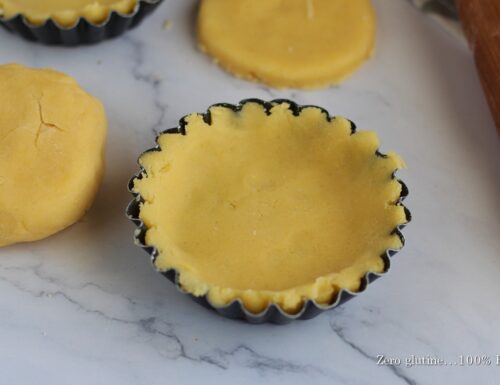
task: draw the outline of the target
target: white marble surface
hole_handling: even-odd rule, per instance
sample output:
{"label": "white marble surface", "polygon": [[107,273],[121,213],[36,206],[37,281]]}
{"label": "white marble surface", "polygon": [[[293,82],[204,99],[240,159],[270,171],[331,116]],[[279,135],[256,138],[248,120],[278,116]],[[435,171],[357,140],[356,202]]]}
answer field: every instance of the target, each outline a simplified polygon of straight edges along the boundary
{"label": "white marble surface", "polygon": [[[375,0],[380,22],[377,56],[342,86],[316,92],[276,91],[230,77],[196,50],[193,29],[194,1],[168,0],[138,29],[117,40],[78,49],[49,48],[25,42],[0,30],[0,62],[19,62],[33,66],[51,66],[75,76],[88,91],[103,99],[110,121],[107,174],[95,206],[82,222],[44,241],[0,249],[0,384],[226,384],[287,383],[336,384],[500,384],[500,366],[494,365],[500,350],[500,305],[500,146],[468,50],[404,1]],[[174,126],[181,116],[220,101],[233,102],[249,97],[290,97],[301,103],[314,103],[351,118],[361,127],[378,131],[385,151],[394,149],[404,156],[409,168],[400,174],[412,191],[407,202],[415,219],[405,232],[408,246],[395,258],[391,274],[372,285],[366,293],[341,308],[308,321],[282,326],[255,326],[223,319],[192,302],[152,269],[146,255],[132,244],[133,225],[125,219],[124,209],[130,197],[126,189],[127,179],[135,172],[138,153],[151,146],[155,131]],[[412,355],[430,355],[453,363],[462,355],[489,355],[494,361],[490,367],[377,366],[378,353],[403,360]],[[165,18],[173,21],[170,31],[161,29]]]}

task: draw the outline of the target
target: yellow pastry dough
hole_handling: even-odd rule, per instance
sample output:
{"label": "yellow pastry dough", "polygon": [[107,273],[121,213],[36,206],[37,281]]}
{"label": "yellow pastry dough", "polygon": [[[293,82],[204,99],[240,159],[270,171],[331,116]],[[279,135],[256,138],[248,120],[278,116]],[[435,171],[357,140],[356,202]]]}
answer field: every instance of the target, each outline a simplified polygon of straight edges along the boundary
{"label": "yellow pastry dough", "polygon": [[107,19],[111,11],[116,11],[123,14],[131,14],[139,0],[34,0],[0,0],[0,16],[7,19],[19,14],[23,15],[29,22],[35,25],[43,24],[47,19],[51,18],[57,22],[60,26],[67,27],[74,25],[81,16],[87,19],[87,20],[96,24],[103,22]]}
{"label": "yellow pastry dough", "polygon": [[198,24],[198,38],[201,49],[211,54],[221,66],[240,77],[263,82],[276,87],[314,88],[338,83],[360,66],[371,55],[374,45],[376,25],[375,13],[369,0],[202,0],[199,11]]}
{"label": "yellow pastry dough", "polygon": [[239,113],[225,107],[211,107],[211,125],[196,113],[187,117],[186,135],[163,134],[158,139],[161,151],[146,152],[139,160],[145,171],[141,177],[135,180],[134,189],[144,200],[140,210],[140,217],[147,227],[146,243],[160,250],[154,264],[161,272],[173,268],[180,272],[180,284],[188,292],[200,297],[206,294],[213,305],[222,306],[237,298],[241,299],[249,310],[256,313],[263,310],[269,303],[277,303],[287,312],[294,313],[309,298],[323,304],[329,303],[340,288],[358,291],[361,277],[369,271],[380,272],[385,268],[381,256],[386,249],[402,247],[400,239],[393,231],[396,226],[406,222],[404,208],[396,204],[401,192],[401,184],[391,177],[396,169],[403,166],[402,160],[394,154],[382,157],[375,154],[379,144],[373,132],[361,132],[351,135],[351,123],[340,116],[329,121],[323,111],[313,107],[304,109],[299,116],[293,115],[286,103],[274,105],[269,116],[259,103],[246,103]]}
{"label": "yellow pastry dough", "polygon": [[40,70],[12,64],[0,66],[0,246],[20,242],[37,240],[58,232],[81,218],[92,202],[100,182],[103,170],[103,154],[107,123],[102,104],[79,87],[75,80],[64,74],[48,69]]}

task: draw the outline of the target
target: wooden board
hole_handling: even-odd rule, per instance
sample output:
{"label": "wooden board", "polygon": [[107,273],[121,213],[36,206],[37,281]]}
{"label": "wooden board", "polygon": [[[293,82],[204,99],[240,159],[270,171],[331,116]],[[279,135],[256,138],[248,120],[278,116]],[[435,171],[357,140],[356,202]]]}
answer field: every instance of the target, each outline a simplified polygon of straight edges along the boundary
{"label": "wooden board", "polygon": [[500,135],[500,0],[456,0],[456,1],[466,34],[473,52],[483,87],[491,109],[499,135]]}

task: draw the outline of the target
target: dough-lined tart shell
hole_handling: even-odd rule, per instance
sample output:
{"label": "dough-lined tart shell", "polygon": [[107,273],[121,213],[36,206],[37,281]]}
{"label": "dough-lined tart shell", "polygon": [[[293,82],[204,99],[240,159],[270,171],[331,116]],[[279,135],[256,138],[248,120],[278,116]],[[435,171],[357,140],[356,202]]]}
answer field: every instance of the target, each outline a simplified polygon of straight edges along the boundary
{"label": "dough-lined tart shell", "polygon": [[73,0],[69,1],[57,0],[44,1],[32,0],[2,0],[0,4],[0,25],[12,32],[20,35],[25,39],[51,45],[74,46],[84,44],[94,44],[118,36],[140,24],[145,17],[155,10],[162,0]]}
{"label": "dough-lined tart shell", "polygon": [[157,137],[157,147],[144,153],[139,160],[142,169],[130,182],[129,187],[135,198],[128,207],[128,215],[138,226],[136,242],[151,254],[155,268],[200,302],[231,318],[241,318],[257,323],[266,321],[284,323],[294,319],[306,319],[335,306],[365,289],[368,283],[388,271],[391,256],[403,246],[404,240],[400,230],[411,218],[401,201],[407,194],[406,186],[393,175],[405,163],[394,153],[380,154],[378,140],[373,132],[357,132],[353,122],[341,117],[331,117],[324,109],[313,106],[299,106],[288,100],[263,101],[251,99],[236,105],[220,104],[210,107],[207,113],[187,115],[176,128],[164,132]]}

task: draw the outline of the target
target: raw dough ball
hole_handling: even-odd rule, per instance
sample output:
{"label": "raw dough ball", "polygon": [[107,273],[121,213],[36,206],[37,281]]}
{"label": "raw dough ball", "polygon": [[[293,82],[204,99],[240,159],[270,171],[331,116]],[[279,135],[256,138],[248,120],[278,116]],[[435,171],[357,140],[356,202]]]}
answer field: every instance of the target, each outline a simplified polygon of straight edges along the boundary
{"label": "raw dough ball", "polygon": [[314,88],[338,83],[353,72],[359,65],[370,57],[374,45],[376,25],[375,13],[369,0],[203,0],[200,7],[198,22],[198,36],[201,49],[212,55],[219,64],[236,75],[247,79],[258,80],[276,87]]}
{"label": "raw dough ball", "polygon": [[12,64],[0,66],[0,246],[26,241],[32,241],[47,237],[65,228],[80,219],[91,204],[102,178],[104,162],[103,154],[107,125],[105,113],[101,103],[81,89],[75,80],[64,74],[48,69],[30,69],[20,65]]}

